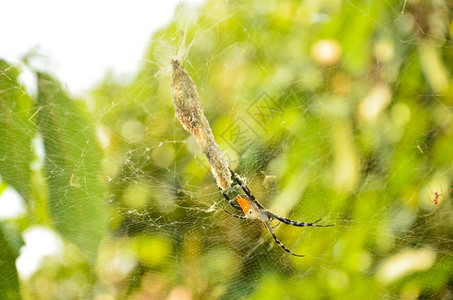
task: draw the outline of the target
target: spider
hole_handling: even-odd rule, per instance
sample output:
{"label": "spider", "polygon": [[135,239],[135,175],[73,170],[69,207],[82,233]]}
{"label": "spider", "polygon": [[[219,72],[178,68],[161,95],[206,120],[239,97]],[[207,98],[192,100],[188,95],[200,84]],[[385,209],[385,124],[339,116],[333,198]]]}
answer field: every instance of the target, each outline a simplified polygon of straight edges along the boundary
{"label": "spider", "polygon": [[[314,227],[329,227],[334,225],[317,225],[316,223],[322,219],[319,219],[311,223],[295,221],[279,216],[262,206],[256,199],[247,186],[243,184],[236,174],[230,168],[230,171],[235,180],[246,194],[244,195],[239,195],[235,198],[239,205],[237,205],[228,197],[224,191],[221,191],[223,195],[230,204],[233,207],[244,212],[244,216],[237,215],[225,210],[230,215],[239,219],[257,219],[263,222],[263,224],[272,236],[275,242],[287,252],[295,256],[300,257],[305,256],[294,253],[290,250],[281,242],[277,238],[273,230],[277,226],[282,222],[286,224],[301,227],[311,226]],[[281,221],[276,225],[271,227],[270,222],[275,219]]]}
{"label": "spider", "polygon": [[450,190],[444,193],[441,190],[440,194],[438,191],[433,192],[434,197],[432,201],[433,201],[435,206],[432,212],[427,215],[428,216],[432,214],[437,210],[438,206],[439,200],[442,200],[449,194],[453,191],[453,188],[450,189]]}
{"label": "spider", "polygon": [[437,206],[439,199],[440,198],[444,198],[453,191],[453,188],[450,189],[450,190],[444,193],[440,192],[442,193],[437,192],[437,191],[433,193],[434,197],[433,201],[436,206]]}

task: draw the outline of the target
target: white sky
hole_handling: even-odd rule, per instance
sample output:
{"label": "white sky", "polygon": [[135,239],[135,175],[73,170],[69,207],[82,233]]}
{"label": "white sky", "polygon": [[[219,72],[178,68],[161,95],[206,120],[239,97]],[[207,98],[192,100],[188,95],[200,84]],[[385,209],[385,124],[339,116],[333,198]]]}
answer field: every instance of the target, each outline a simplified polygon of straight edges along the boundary
{"label": "white sky", "polygon": [[136,72],[149,43],[152,32],[164,26],[170,22],[179,0],[154,1],[150,0],[83,0],[73,1],[51,0],[13,0],[0,3],[1,16],[0,21],[0,57],[13,64],[18,64],[23,56],[35,49],[45,56],[39,60],[39,68],[52,73],[67,86],[72,93],[81,94],[100,81],[108,70],[112,70],[117,75],[130,75]]}

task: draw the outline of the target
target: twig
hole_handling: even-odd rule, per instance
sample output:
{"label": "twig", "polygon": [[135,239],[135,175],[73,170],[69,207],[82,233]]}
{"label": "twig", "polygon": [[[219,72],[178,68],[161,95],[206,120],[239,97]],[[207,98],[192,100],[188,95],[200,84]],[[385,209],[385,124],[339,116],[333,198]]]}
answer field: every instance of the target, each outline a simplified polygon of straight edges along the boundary
{"label": "twig", "polygon": [[172,81],[171,87],[173,98],[173,102],[177,117],[185,129],[191,133],[195,138],[202,151],[206,156],[211,167],[211,171],[217,183],[217,186],[223,191],[229,188],[232,182],[229,167],[215,140],[208,121],[203,112],[203,108],[197,92],[195,84],[188,73],[184,70],[180,63],[177,59],[172,59],[171,63],[173,68]]}

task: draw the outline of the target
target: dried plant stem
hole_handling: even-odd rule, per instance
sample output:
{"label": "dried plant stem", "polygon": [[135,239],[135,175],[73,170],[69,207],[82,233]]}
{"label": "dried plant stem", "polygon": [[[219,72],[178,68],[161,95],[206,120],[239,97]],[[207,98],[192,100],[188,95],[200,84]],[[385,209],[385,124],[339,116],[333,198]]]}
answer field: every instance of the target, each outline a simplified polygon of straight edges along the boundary
{"label": "dried plant stem", "polygon": [[177,117],[185,129],[191,133],[195,138],[202,151],[207,158],[210,165],[212,173],[216,180],[218,186],[222,191],[228,189],[232,183],[230,170],[228,165],[214,138],[210,125],[203,112],[203,108],[196,89],[196,86],[190,76],[183,68],[176,58],[171,61],[173,69],[171,89],[173,97],[173,101]]}

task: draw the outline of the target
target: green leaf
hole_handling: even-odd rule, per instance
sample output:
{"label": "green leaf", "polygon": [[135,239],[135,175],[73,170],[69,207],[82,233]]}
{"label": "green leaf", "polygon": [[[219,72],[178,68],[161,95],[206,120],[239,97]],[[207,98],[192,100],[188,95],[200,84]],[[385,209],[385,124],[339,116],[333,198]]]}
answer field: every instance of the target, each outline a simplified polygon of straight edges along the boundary
{"label": "green leaf", "polygon": [[0,290],[0,299],[20,299],[19,281],[17,271],[15,265],[15,261],[17,257],[4,235],[1,226],[0,229],[0,267],[1,271]]}
{"label": "green leaf", "polygon": [[17,82],[18,70],[4,61],[0,59],[0,174],[3,180],[16,189],[21,196],[27,201],[29,200],[30,179],[31,173],[30,165],[33,158],[33,153],[31,150],[31,141],[35,134],[34,124],[29,120],[32,115],[31,110],[33,104],[30,98],[21,85]]}
{"label": "green leaf", "polygon": [[46,155],[45,160],[49,190],[50,213],[57,229],[63,236],[80,247],[91,261],[95,259],[99,242],[107,234],[108,221],[107,208],[104,201],[106,190],[105,185],[100,182],[100,166],[101,154],[95,140],[93,126],[89,121],[84,112],[77,104],[66,95],[58,82],[46,74],[38,73],[38,105],[42,108],[37,116],[39,128],[42,133]]}

